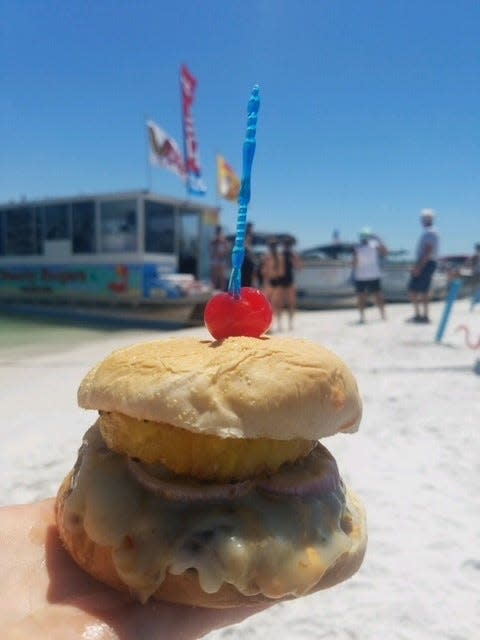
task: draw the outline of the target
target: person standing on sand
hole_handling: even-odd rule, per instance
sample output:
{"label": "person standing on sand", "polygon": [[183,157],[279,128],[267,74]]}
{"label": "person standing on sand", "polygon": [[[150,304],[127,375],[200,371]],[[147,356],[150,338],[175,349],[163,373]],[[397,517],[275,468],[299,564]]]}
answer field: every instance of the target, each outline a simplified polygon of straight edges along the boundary
{"label": "person standing on sand", "polygon": [[475,243],[474,248],[474,253],[471,257],[469,261],[469,265],[472,271],[472,296],[473,300],[480,297],[480,243]]}
{"label": "person standing on sand", "polygon": [[[415,264],[411,272],[411,276],[408,287],[410,298],[414,308],[414,316],[408,321],[419,323],[429,323],[429,309],[430,289],[433,275],[436,269],[439,249],[439,235],[437,230],[434,226],[435,216],[434,210],[430,209],[423,209],[420,215],[421,223],[424,229],[418,241]],[[420,312],[422,306],[423,314]]]}
{"label": "person standing on sand", "polygon": [[365,228],[360,231],[359,235],[360,243],[354,247],[353,262],[352,266],[355,288],[357,295],[357,305],[360,315],[360,323],[365,323],[365,309],[368,299],[369,294],[373,294],[380,312],[382,320],[386,318],[384,297],[381,286],[381,258],[386,256],[388,252],[387,247],[379,237],[371,232],[369,228]]}
{"label": "person standing on sand", "polygon": [[281,280],[285,273],[285,267],[283,254],[278,251],[279,242],[275,237],[268,240],[268,251],[264,258],[262,266],[262,275],[265,295],[269,300],[272,306],[274,318],[276,320],[277,330],[282,330],[280,313],[281,308]]}
{"label": "person standing on sand", "polygon": [[252,222],[248,222],[246,226],[245,245],[245,251],[243,263],[242,262],[241,279],[242,287],[244,286],[249,287],[256,286],[256,265],[255,256],[253,248],[254,235],[253,226],[254,226]]}
{"label": "person standing on sand", "polygon": [[213,287],[218,290],[225,291],[228,283],[228,273],[230,254],[230,244],[225,236],[221,226],[217,224],[215,231],[215,235],[211,243],[210,260],[211,258],[211,278]]}
{"label": "person standing on sand", "polygon": [[294,251],[295,239],[289,235],[283,243],[283,255],[284,273],[280,280],[280,292],[281,298],[279,302],[280,306],[279,313],[280,315],[286,306],[288,316],[289,330],[293,329],[293,320],[296,309],[296,295],[295,270],[302,269],[302,262],[298,254]]}

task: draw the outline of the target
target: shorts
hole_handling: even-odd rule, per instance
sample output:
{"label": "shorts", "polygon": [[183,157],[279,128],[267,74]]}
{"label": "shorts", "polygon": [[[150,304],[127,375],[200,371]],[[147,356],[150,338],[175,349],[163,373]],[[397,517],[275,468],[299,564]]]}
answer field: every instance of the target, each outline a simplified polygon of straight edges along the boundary
{"label": "shorts", "polygon": [[276,288],[281,286],[281,278],[275,278],[269,280],[269,284],[272,288]]}
{"label": "shorts", "polygon": [[354,280],[355,288],[357,293],[380,293],[381,289],[380,279],[376,279],[368,280]]}
{"label": "shorts", "polygon": [[278,279],[279,285],[280,286],[286,288],[291,287],[294,283],[293,277],[284,276]]}
{"label": "shorts", "polygon": [[408,290],[415,293],[422,293],[424,294],[429,292],[433,275],[436,268],[436,261],[428,261],[424,266],[421,272],[417,275],[412,275],[409,282]]}

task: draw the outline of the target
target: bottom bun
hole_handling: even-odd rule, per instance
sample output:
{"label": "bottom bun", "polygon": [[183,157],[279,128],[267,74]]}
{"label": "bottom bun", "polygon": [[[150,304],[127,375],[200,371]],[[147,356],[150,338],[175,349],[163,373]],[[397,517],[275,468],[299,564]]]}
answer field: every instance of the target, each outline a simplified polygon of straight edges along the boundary
{"label": "bottom bun", "polygon": [[[278,602],[299,597],[294,595],[288,595],[273,599],[262,594],[244,595],[231,584],[224,583],[216,593],[207,593],[201,588],[196,570],[188,570],[180,575],[167,574],[161,585],[151,597],[155,600],[211,608],[227,608]],[[72,533],[65,525],[65,502],[71,490],[73,471],[65,479],[58,492],[55,509],[57,525],[61,539],[72,557],[81,568],[100,581],[120,591],[129,592],[129,587],[120,578],[113,563],[111,547],[101,546],[90,539],[83,528]],[[361,566],[365,554],[367,539],[366,518],[363,506],[357,497],[348,488],[347,493],[347,501],[356,517],[353,521],[351,530],[348,535],[352,543],[350,550],[344,553],[326,571],[320,580],[306,595],[315,591],[331,587],[351,577]]]}

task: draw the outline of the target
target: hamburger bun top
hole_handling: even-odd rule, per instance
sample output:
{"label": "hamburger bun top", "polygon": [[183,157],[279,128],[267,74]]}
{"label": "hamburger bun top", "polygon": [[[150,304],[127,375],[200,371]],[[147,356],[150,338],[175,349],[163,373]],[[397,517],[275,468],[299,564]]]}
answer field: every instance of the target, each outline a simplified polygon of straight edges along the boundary
{"label": "hamburger bun top", "polygon": [[194,432],[234,438],[265,438],[285,440],[296,438],[315,440],[341,431],[352,432],[357,430],[363,409],[354,375],[337,355],[323,347],[305,340],[287,337],[232,337],[219,342],[186,337],[137,344],[114,352],[90,371],[81,383],[78,393],[78,404],[86,409],[121,413],[137,419],[165,423]]}

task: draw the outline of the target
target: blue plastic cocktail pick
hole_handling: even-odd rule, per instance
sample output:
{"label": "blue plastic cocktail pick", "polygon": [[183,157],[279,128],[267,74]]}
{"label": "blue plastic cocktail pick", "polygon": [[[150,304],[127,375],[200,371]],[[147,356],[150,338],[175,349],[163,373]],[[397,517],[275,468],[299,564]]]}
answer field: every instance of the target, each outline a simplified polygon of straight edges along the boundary
{"label": "blue plastic cocktail pick", "polygon": [[247,212],[251,192],[250,187],[251,170],[256,146],[256,132],[258,113],[260,104],[259,93],[259,85],[254,85],[248,104],[247,111],[247,127],[246,134],[243,146],[243,170],[240,190],[238,198],[238,203],[239,207],[237,216],[236,235],[234,246],[232,250],[232,268],[228,288],[228,292],[236,298],[240,297],[241,285],[241,268],[244,261]]}

